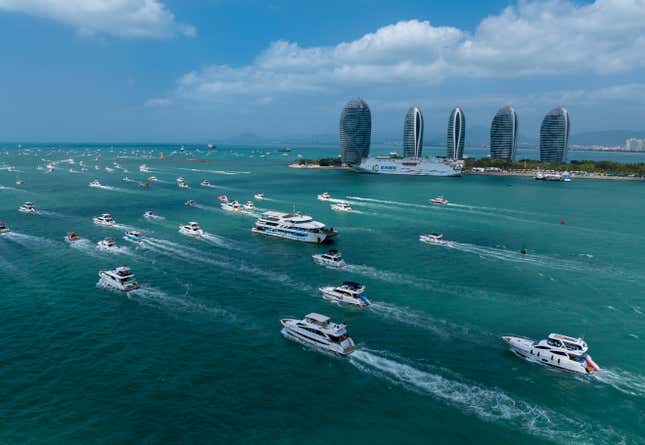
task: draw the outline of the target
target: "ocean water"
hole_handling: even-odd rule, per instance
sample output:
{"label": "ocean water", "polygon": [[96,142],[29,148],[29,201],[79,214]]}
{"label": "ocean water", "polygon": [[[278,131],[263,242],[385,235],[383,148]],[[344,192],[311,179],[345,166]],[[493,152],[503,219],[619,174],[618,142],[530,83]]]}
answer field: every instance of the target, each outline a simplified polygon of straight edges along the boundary
{"label": "ocean water", "polygon": [[[336,171],[293,170],[286,167],[299,151],[281,157],[274,148],[226,147],[191,154],[203,162],[158,159],[160,150],[169,155],[172,146],[79,146],[5,148],[0,155],[0,216],[13,231],[0,237],[0,444],[130,444],[134,443],[247,444],[353,443],[520,444],[645,444],[645,288],[643,183],[580,180],[569,183],[544,183],[525,178],[485,177],[440,178],[361,175]],[[246,202],[260,191],[267,196],[257,210],[301,211],[340,230],[333,247],[341,249],[349,266],[343,271],[324,269],[311,261],[311,255],[327,248],[254,235],[252,214],[230,214],[219,209],[218,194]],[[499,337],[508,333],[543,339],[550,331],[584,337],[602,371],[594,376],[580,376],[526,362],[510,353]],[[283,339],[278,320],[318,311],[346,324],[359,349],[349,359],[332,358]],[[334,305],[322,299],[316,288],[349,279],[364,282],[373,305],[364,311]],[[97,271],[123,264],[131,266],[143,288],[126,296],[97,286]],[[357,213],[337,214],[315,196],[325,191],[352,204]],[[178,224],[197,220],[209,234],[202,241],[178,234]],[[439,230],[450,242],[446,248],[421,244],[419,234]],[[119,224],[116,228],[96,227],[90,218],[104,212],[112,213]],[[114,254],[96,251],[96,241],[113,235],[121,249]],[[141,230],[145,245],[138,246],[121,239],[124,229]],[[23,201],[33,201],[43,213],[29,216],[16,210]],[[116,160],[135,182],[122,182],[123,170],[105,171]],[[445,194],[449,206],[430,206],[427,199]],[[307,157],[329,154],[329,149],[315,147],[301,152]],[[136,183],[152,174],[160,179],[147,190]],[[63,237],[73,229],[84,239],[70,246]],[[80,159],[102,170],[76,173]],[[48,174],[35,168],[56,161],[56,170]],[[178,189],[174,180],[184,176],[191,189]],[[151,209],[159,218],[147,221],[141,214]],[[152,170],[147,174],[137,172],[144,161]],[[196,199],[198,207],[184,206],[186,199]],[[87,187],[96,178],[105,188]],[[210,189],[198,186],[203,178],[211,182]]]}

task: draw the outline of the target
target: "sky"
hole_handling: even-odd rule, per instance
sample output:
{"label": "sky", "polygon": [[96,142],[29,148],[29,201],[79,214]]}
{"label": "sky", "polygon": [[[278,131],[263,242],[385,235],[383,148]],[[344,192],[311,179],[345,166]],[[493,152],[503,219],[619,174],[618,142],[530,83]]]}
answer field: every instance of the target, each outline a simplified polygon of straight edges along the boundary
{"label": "sky", "polygon": [[450,110],[457,105],[464,110],[467,127],[488,127],[497,109],[511,104],[519,114],[521,134],[536,138],[543,115],[554,107],[565,106],[570,112],[572,133],[618,129],[645,130],[645,0],[547,1],[388,1],[372,0],[309,2],[286,0],[0,0],[0,141],[171,142],[219,142],[247,132],[274,139],[338,133],[338,119],[344,103],[359,96],[367,101],[372,112],[374,136],[400,136],[406,109],[418,105],[424,114],[426,135],[445,133]]}

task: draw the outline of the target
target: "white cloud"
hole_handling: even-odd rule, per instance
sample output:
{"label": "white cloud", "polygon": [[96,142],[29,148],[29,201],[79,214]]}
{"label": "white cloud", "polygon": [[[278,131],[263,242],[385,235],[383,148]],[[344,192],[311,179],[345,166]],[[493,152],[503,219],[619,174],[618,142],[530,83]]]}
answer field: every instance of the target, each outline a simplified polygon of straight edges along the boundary
{"label": "white cloud", "polygon": [[79,32],[90,35],[103,33],[121,37],[150,38],[167,38],[179,34],[187,36],[194,36],[196,32],[193,26],[176,22],[174,14],[162,3],[158,0],[0,0],[0,10],[24,13],[61,22],[77,28]]}
{"label": "white cloud", "polygon": [[442,26],[433,26],[429,21],[409,20],[386,26],[350,42],[342,42],[334,46],[301,47],[298,43],[285,41],[272,42],[251,64],[241,67],[213,66],[187,74],[179,80],[177,94],[195,99],[224,100],[241,96],[264,96],[275,93],[336,91],[383,86],[433,85],[450,78],[509,78],[588,73],[602,75],[631,71],[645,66],[645,0],[596,0],[593,4],[580,5],[564,0],[550,0],[545,2],[524,1],[503,10],[500,14],[484,18],[473,32]]}

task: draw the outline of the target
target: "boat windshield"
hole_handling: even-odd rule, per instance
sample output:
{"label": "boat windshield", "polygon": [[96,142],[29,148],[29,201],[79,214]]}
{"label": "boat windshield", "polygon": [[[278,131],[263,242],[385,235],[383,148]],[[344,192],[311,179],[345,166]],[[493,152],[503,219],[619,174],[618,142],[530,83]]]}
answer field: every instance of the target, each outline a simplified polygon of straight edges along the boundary
{"label": "boat windshield", "polygon": [[547,344],[553,347],[562,347],[562,343],[558,340],[552,339],[548,339],[547,342]]}
{"label": "boat windshield", "polygon": [[337,336],[329,335],[329,339],[333,342],[336,343],[340,343],[349,338],[348,334],[346,333],[343,334],[339,336]]}

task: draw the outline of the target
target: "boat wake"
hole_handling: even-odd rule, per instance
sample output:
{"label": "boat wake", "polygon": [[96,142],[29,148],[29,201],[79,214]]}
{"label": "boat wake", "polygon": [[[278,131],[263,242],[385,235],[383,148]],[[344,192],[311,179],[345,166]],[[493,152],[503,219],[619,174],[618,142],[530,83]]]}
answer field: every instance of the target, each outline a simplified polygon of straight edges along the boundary
{"label": "boat wake", "polygon": [[354,196],[348,196],[345,198],[352,200],[358,201],[362,203],[370,203],[386,205],[383,207],[388,207],[395,206],[425,209],[429,208],[429,205],[424,205],[412,203],[397,201],[385,200],[369,198]]}
{"label": "boat wake", "polygon": [[242,250],[236,246],[233,242],[217,235],[206,232],[199,238],[205,241],[216,246],[231,250]]}
{"label": "boat wake", "polygon": [[128,225],[124,224],[117,223],[112,226],[108,226],[108,227],[112,227],[120,230],[129,231],[138,231],[142,233],[143,233],[143,231],[133,226]]}
{"label": "boat wake", "polygon": [[22,190],[14,187],[0,185],[0,190],[4,190],[16,192],[27,192],[26,190]]}
{"label": "boat wake", "polygon": [[251,174],[251,172],[247,171],[238,171],[216,170],[194,169],[183,168],[179,168],[179,170],[208,173],[223,175],[236,175]]}
{"label": "boat wake", "polygon": [[[136,193],[135,191],[131,190],[123,189],[123,188],[105,185],[101,185],[101,186],[92,187],[95,188],[105,190],[122,193]],[[136,181],[131,181],[134,182]]]}
{"label": "boat wake", "polygon": [[474,415],[485,421],[496,422],[519,429],[527,433],[562,443],[597,443],[616,444],[626,439],[610,429],[566,415],[549,411],[522,400],[516,399],[500,390],[447,378],[435,373],[418,369],[412,366],[377,354],[366,350],[359,350],[350,355],[349,362],[363,372],[380,378],[384,378],[393,383],[419,393],[429,395],[461,410],[468,414]]}
{"label": "boat wake", "polygon": [[43,237],[36,236],[14,232],[13,231],[2,235],[3,237],[19,244],[25,247],[44,247],[42,246],[52,247],[57,244],[53,241]]}
{"label": "boat wake", "polygon": [[347,271],[382,281],[395,284],[405,284],[419,289],[428,290],[433,290],[434,286],[432,282],[425,281],[412,276],[378,269],[371,267],[372,266],[348,264],[345,268]]}
{"label": "boat wake", "polygon": [[630,395],[640,397],[645,396],[645,376],[641,375],[633,374],[629,372],[618,369],[605,369],[603,368],[599,371],[592,374],[592,377],[598,381],[609,385],[621,392]]}

